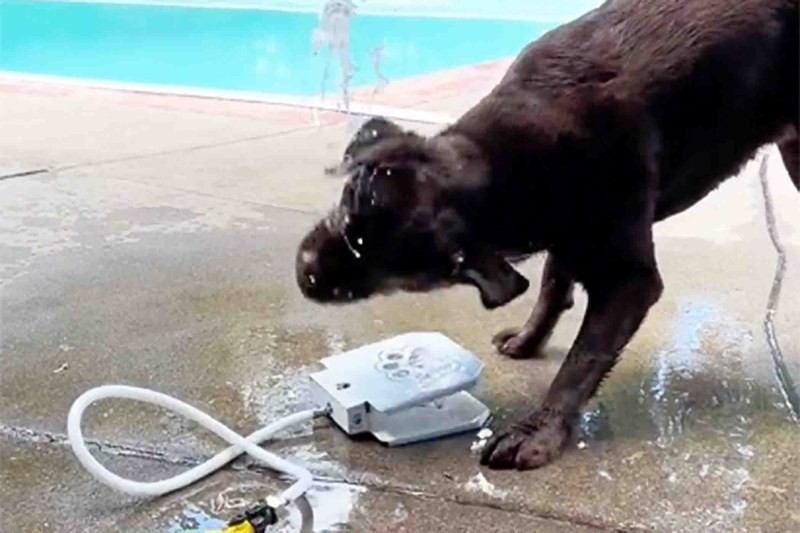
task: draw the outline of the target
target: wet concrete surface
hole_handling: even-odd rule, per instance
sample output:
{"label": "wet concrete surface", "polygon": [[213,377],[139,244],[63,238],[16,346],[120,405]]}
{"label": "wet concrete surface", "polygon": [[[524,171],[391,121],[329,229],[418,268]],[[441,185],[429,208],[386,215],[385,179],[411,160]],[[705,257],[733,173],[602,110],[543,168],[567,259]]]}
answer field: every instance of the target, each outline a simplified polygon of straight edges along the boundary
{"label": "wet concrete surface", "polygon": [[[293,253],[301,235],[334,200],[340,181],[323,175],[322,168],[334,161],[347,140],[347,120],[314,127],[305,115],[283,115],[271,123],[248,107],[225,103],[225,114],[186,105],[155,107],[151,96],[143,114],[135,98],[105,98],[94,115],[95,97],[51,92],[0,100],[1,112],[31,129],[24,135],[0,134],[0,168],[50,170],[0,181],[0,435],[0,531],[165,531],[218,526],[244,504],[272,493],[286,482],[247,458],[186,491],[153,501],[117,495],[87,476],[72,457],[64,433],[69,404],[88,387],[114,382],[151,387],[184,399],[246,433],[282,415],[310,405],[306,376],[323,356],[406,331],[438,329],[477,353],[487,365],[476,394],[494,410],[496,428],[536,407],[577,330],[585,300],[583,294],[558,327],[543,360],[511,362],[494,354],[489,341],[494,330],[524,320],[535,293],[497,312],[482,311],[476,293],[466,288],[419,296],[399,295],[349,307],[325,308],[303,301],[293,283]],[[773,323],[781,354],[772,351],[764,325],[775,279],[776,249],[769,236],[758,159],[697,207],[657,227],[658,254],[667,290],[586,413],[579,441],[557,462],[535,473],[493,472],[478,467],[474,434],[389,450],[373,441],[352,441],[323,419],[280,436],[269,448],[309,466],[319,481],[309,496],[316,531],[576,531],[597,529],[672,531],[795,531],[800,529],[800,428],[776,376],[776,360],[782,361],[793,382],[800,381],[800,199],[774,150],[770,149],[766,181],[787,266]],[[84,426],[100,457],[120,473],[142,479],[162,478],[212,455],[222,445],[215,437],[173,415],[134,404],[105,401],[92,409]],[[303,522],[299,509],[291,508],[282,530],[299,531]],[[535,287],[542,261],[537,257],[523,268]],[[463,99],[437,104],[442,112],[459,112]],[[42,141],[35,136],[45,122],[51,126]]]}

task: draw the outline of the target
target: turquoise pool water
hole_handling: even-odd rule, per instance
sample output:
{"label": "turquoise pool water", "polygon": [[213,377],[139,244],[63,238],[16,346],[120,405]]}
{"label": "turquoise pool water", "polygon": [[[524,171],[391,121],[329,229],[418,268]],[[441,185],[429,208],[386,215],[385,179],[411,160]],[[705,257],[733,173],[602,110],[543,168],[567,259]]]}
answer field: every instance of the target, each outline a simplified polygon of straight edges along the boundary
{"label": "turquoise pool water", "polygon": [[[320,20],[317,14],[239,9],[176,7],[166,6],[0,0],[0,70],[89,79],[310,96],[320,92],[324,54],[313,55],[310,35]],[[357,15],[351,19],[351,53],[356,70],[350,86],[375,85],[378,81],[373,64],[373,50],[381,43],[380,70],[390,81],[514,55],[524,46],[554,25],[523,21]],[[337,59],[332,61],[327,91],[333,91],[339,78]]]}

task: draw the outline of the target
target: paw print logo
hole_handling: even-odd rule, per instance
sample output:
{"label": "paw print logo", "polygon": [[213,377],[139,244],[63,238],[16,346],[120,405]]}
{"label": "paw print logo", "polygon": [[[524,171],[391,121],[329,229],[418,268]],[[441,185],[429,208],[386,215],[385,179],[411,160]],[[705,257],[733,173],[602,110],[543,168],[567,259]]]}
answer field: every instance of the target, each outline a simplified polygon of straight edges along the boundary
{"label": "paw print logo", "polygon": [[410,366],[410,355],[406,349],[402,348],[400,349],[383,351],[379,355],[379,360],[377,364],[377,370],[381,372],[388,379],[394,381],[403,381],[408,379],[413,375]]}
{"label": "paw print logo", "polygon": [[406,381],[413,381],[422,389],[428,388],[436,384],[442,375],[454,370],[456,365],[445,358],[422,347],[410,348],[403,347],[399,349],[388,350],[379,354],[379,360],[377,364],[377,370],[384,374],[388,380],[399,382]]}

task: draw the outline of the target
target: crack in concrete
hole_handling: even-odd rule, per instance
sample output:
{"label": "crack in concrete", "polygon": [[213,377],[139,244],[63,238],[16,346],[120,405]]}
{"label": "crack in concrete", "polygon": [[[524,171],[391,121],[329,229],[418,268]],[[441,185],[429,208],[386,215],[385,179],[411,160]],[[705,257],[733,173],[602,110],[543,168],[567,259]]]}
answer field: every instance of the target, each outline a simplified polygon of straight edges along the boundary
{"label": "crack in concrete", "polygon": [[239,198],[219,195],[196,190],[179,187],[170,186],[162,184],[157,184],[126,178],[114,177],[109,179],[158,189],[179,192],[189,195],[204,197],[227,202],[237,203],[273,209],[282,211],[307,215],[323,216],[326,212],[309,209],[288,206],[266,202],[261,202]]}
{"label": "crack in concrete", "polygon": [[[411,487],[386,483],[357,481],[344,477],[335,477],[314,474],[314,482],[350,487],[382,493],[446,503],[468,507],[490,509],[573,526],[579,526],[600,531],[638,531],[638,529],[563,515],[547,511],[539,512],[520,509],[503,502],[494,502],[478,501],[458,495],[448,497],[424,491]],[[118,444],[106,441],[86,439],[87,446],[94,451],[112,456],[137,459],[190,468],[204,463],[210,458],[166,453],[152,448]],[[0,424],[0,435],[24,442],[69,447],[69,438],[64,434],[23,427]],[[292,477],[279,473],[258,463],[245,463],[235,461],[225,467],[232,471],[256,473],[262,475],[269,475],[283,481],[292,481]]]}
{"label": "crack in concrete", "polygon": [[[288,206],[267,202],[263,202],[209,193],[202,191],[179,187],[169,186],[162,183],[158,184],[128,178],[112,177],[112,180],[163,190],[168,190],[183,193],[189,195],[203,197],[227,202],[238,203],[305,215],[323,216],[326,212],[317,210]],[[85,166],[90,167],[96,163],[88,163],[49,169],[39,169],[0,176],[0,181],[11,178],[45,174],[54,174],[60,171],[77,169]],[[118,160],[109,160],[97,163],[99,165],[114,163]],[[162,154],[153,154],[154,156],[171,154],[175,152],[166,152]],[[135,158],[146,158],[148,155],[142,155]]]}
{"label": "crack in concrete", "polygon": [[39,169],[34,169],[16,172],[9,174],[4,175],[0,175],[0,181],[15,178],[30,176],[45,173],[47,173],[49,170],[45,168],[37,168]]}
{"label": "crack in concrete", "polygon": [[[320,128],[317,126],[305,126],[267,134],[252,136],[207,144],[203,144],[170,150],[137,154],[116,158],[59,166],[48,169],[41,169],[29,172],[0,177],[0,180],[12,177],[50,172],[54,173],[132,161],[154,157],[159,157],[204,150],[268,139],[280,136],[304,132],[311,129]],[[317,215],[322,214],[315,210],[299,208],[249,200],[216,195],[197,190],[173,187],[136,180],[116,177],[112,178],[120,181],[162,189],[166,189],[221,200],[242,203],[303,214]],[[322,127],[331,127],[338,124],[332,124]]]}
{"label": "crack in concrete", "polygon": [[772,357],[777,380],[785,402],[794,421],[800,423],[800,396],[785,361],[779,342],[774,322],[774,318],[777,313],[780,297],[781,288],[787,267],[787,257],[777,227],[772,198],[767,179],[767,173],[768,155],[764,155],[759,170],[759,174],[765,209],[766,224],[769,236],[777,256],[777,261],[772,286],[770,291],[763,325]]}
{"label": "crack in concrete", "polygon": [[[534,512],[517,508],[512,505],[496,502],[477,501],[456,496],[448,497],[417,490],[411,490],[392,485],[379,485],[368,483],[356,483],[345,481],[337,483],[350,486],[361,487],[377,492],[388,494],[392,494],[425,500],[452,504],[470,508],[484,508],[562,524],[572,526],[576,526],[599,531],[607,531],[630,532],[639,530],[608,524],[602,524],[592,521],[545,511],[541,512]],[[336,482],[325,481],[334,485]]]}
{"label": "crack in concrete", "polygon": [[259,140],[263,140],[281,136],[294,134],[318,128],[317,126],[309,125],[288,129],[270,133],[204,144],[200,144],[176,149],[129,155],[110,159],[71,164],[58,167],[54,167],[53,171],[60,171],[111,164],[155,157],[178,154],[246,143]]}
{"label": "crack in concrete", "polygon": [[[119,444],[91,439],[85,439],[87,447],[115,457],[126,457],[151,460],[181,466],[191,467],[202,463],[194,457],[169,454],[153,449]],[[0,424],[0,435],[30,443],[51,444],[67,447],[69,446],[69,440],[67,435],[23,427]]]}

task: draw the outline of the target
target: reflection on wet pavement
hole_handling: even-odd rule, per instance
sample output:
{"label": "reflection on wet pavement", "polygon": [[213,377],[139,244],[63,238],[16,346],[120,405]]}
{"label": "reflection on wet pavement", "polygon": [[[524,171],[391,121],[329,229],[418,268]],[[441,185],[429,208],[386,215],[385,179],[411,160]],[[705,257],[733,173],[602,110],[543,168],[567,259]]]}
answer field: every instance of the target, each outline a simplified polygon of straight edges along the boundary
{"label": "reflection on wet pavement", "polygon": [[[690,524],[700,524],[709,531],[726,531],[744,515],[748,506],[748,493],[754,486],[750,465],[764,450],[763,442],[755,439],[755,435],[791,417],[774,383],[759,381],[748,373],[743,355],[755,350],[753,333],[728,319],[725,309],[708,299],[696,298],[679,306],[669,347],[654,356],[651,366],[644,371],[639,391],[638,404],[644,409],[644,413],[629,405],[615,409],[610,415],[613,424],[622,426],[618,433],[625,433],[648,420],[654,432],[650,441],[654,447],[631,455],[622,462],[639,462],[646,455],[652,456],[661,471],[666,494],[699,488],[712,481],[717,495],[715,504],[690,514],[672,509],[669,498],[659,503],[659,523],[664,527],[686,527]],[[584,414],[584,432],[590,435],[588,415],[593,419],[603,405]],[[598,476],[610,480],[614,478],[604,470],[598,470]],[[776,489],[780,495],[786,491]]]}
{"label": "reflection on wet pavement", "polygon": [[[673,346],[666,352],[657,355],[652,375],[647,378],[640,388],[641,400],[647,407],[658,434],[655,444],[664,447],[683,434],[699,399],[691,390],[708,372],[703,359],[702,346],[704,336],[710,332],[716,337],[712,340],[720,351],[714,354],[713,368],[725,367],[735,371],[728,359],[726,346],[744,349],[743,343],[753,340],[751,336],[739,333],[736,337],[720,322],[722,311],[714,306],[700,301],[695,301],[688,304],[680,313],[675,327],[677,331],[673,339]],[[729,406],[743,400],[749,404],[750,398],[730,389],[729,379],[737,379],[732,376],[722,380],[719,390],[712,393],[709,398],[711,408],[718,408],[723,402]]]}
{"label": "reflection on wet pavement", "polygon": [[[279,523],[268,531],[288,533],[293,532],[326,532],[350,530],[347,525],[361,495],[366,492],[366,488],[348,484],[318,481],[303,499],[279,512]],[[180,510],[173,516],[165,519],[166,532],[175,533],[188,529],[218,529],[224,526],[230,518],[265,497],[266,491],[263,485],[251,482],[246,484],[238,483],[234,486],[226,488],[215,494],[205,494],[191,498],[191,503],[179,503]],[[165,511],[164,515],[168,516],[170,511]]]}

